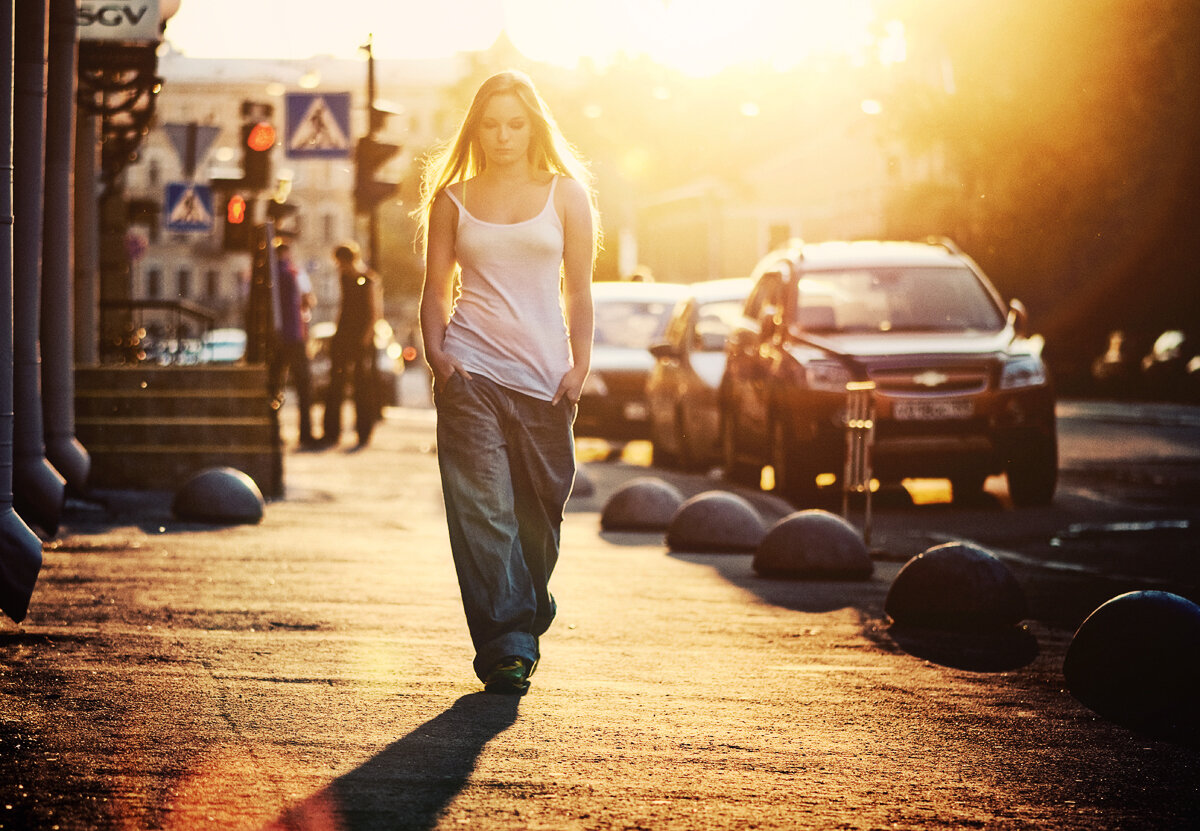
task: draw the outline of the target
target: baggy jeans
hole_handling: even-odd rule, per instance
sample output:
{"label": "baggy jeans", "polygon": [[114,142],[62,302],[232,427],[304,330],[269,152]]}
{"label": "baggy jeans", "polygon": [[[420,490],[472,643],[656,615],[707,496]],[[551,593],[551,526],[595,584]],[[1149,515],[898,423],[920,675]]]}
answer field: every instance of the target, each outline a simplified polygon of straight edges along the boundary
{"label": "baggy jeans", "polygon": [[451,547],[470,635],[475,649],[474,670],[481,681],[500,659],[514,655],[535,663],[540,656],[539,639],[555,617],[556,605],[547,585],[558,558],[564,507],[573,486],[575,467],[573,424],[576,408],[563,398],[557,405],[508,389],[477,374],[467,380],[455,373],[435,395],[438,455]]}

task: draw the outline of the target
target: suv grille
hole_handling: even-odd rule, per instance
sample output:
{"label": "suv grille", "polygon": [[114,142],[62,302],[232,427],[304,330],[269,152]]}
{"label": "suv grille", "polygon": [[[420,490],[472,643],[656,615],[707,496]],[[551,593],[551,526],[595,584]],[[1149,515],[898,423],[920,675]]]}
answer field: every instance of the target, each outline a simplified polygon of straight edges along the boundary
{"label": "suv grille", "polygon": [[886,395],[904,397],[959,395],[981,393],[987,390],[989,373],[986,367],[923,367],[899,369],[894,368],[872,371],[871,376],[879,391]]}

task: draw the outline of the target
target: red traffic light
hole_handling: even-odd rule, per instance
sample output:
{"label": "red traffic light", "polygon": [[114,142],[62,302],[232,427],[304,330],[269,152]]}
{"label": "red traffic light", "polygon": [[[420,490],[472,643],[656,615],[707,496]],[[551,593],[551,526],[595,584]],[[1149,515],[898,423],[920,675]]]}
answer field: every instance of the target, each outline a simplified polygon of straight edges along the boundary
{"label": "red traffic light", "polygon": [[276,143],[276,130],[269,122],[261,121],[253,124],[246,137],[246,146],[250,149],[259,152],[266,152]]}
{"label": "red traffic light", "polygon": [[227,222],[231,224],[240,224],[244,222],[246,215],[246,200],[240,195],[235,194],[231,196],[227,204]]}

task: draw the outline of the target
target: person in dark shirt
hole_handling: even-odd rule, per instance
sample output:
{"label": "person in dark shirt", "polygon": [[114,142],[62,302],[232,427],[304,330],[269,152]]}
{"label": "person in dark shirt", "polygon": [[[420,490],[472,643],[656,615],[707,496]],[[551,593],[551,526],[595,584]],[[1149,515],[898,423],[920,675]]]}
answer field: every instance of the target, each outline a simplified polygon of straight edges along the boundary
{"label": "person in dark shirt", "polygon": [[368,444],[379,413],[375,392],[376,382],[374,370],[374,326],[379,317],[378,279],[362,260],[358,246],[351,241],[335,247],[333,254],[340,280],[341,304],[335,332],[330,343],[330,378],[325,405],[323,443],[333,446],[340,441],[342,408],[348,383],[353,385],[355,409],[355,427],[359,448]]}

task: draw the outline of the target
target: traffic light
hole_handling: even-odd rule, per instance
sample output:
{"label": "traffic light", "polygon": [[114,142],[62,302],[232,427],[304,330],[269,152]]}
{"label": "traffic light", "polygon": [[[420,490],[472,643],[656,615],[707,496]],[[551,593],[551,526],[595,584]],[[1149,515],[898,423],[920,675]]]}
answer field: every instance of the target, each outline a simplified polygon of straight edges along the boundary
{"label": "traffic light", "polygon": [[242,188],[258,191],[273,188],[271,164],[271,152],[278,136],[272,122],[274,107],[270,104],[251,101],[243,101],[241,107],[242,123],[240,136],[241,142],[243,176],[241,182]]}
{"label": "traffic light", "polygon": [[271,149],[275,142],[276,133],[274,127],[267,121],[252,122],[242,125],[243,177],[242,182],[244,187],[254,190],[263,190],[272,186],[271,177]]}
{"label": "traffic light", "polygon": [[225,214],[223,230],[223,249],[227,251],[247,251],[250,247],[251,224],[248,214],[248,205],[244,197],[239,193],[234,193],[228,196],[225,205]]}
{"label": "traffic light", "polygon": [[382,202],[389,198],[399,190],[399,183],[377,180],[376,177],[382,167],[403,149],[400,145],[381,142],[370,136],[364,136],[358,140],[355,152],[355,207],[357,214],[369,214]]}
{"label": "traffic light", "polygon": [[297,237],[300,232],[300,226],[297,205],[271,199],[266,206],[266,215],[273,222],[276,235],[282,237]]}

